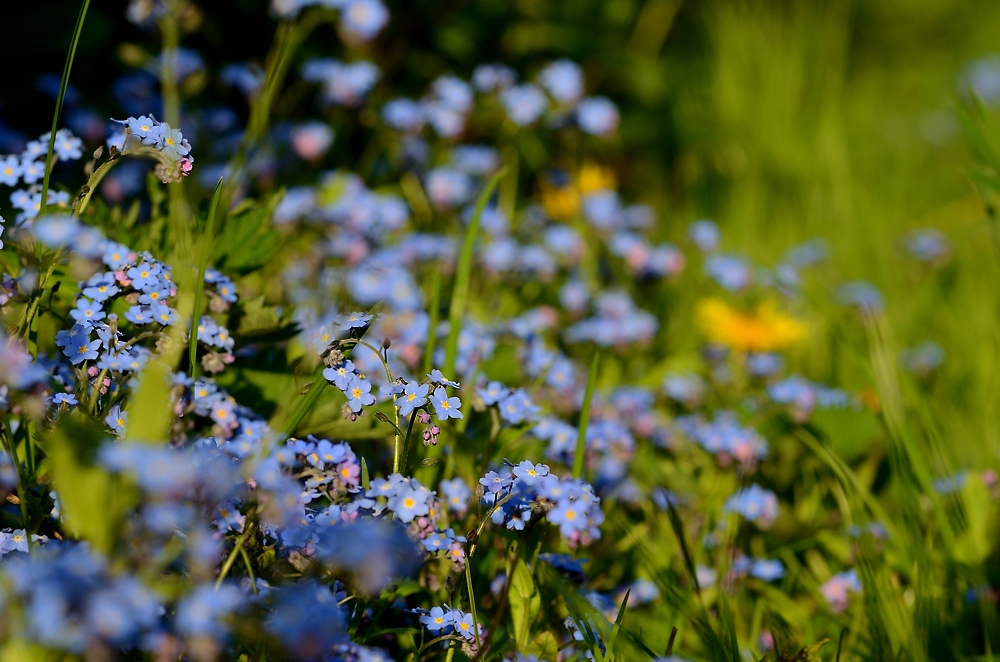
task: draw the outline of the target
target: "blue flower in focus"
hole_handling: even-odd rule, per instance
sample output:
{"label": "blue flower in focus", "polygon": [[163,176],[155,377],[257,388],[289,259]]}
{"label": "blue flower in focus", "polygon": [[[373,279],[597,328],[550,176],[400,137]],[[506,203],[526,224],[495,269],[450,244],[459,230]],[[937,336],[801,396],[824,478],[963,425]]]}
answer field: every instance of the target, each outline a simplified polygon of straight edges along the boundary
{"label": "blue flower in focus", "polygon": [[430,400],[439,421],[447,420],[449,418],[462,419],[464,414],[460,411],[461,403],[459,397],[448,397],[447,393],[443,387],[438,387],[431,396]]}
{"label": "blue flower in focus", "polygon": [[362,407],[374,404],[375,398],[370,393],[372,386],[370,382],[355,375],[349,383],[345,392],[348,398],[348,404],[351,410],[356,413],[361,411]]}
{"label": "blue flower in focus", "polygon": [[17,529],[12,532],[0,532],[0,553],[5,554],[15,551],[23,552],[27,553],[29,551],[28,544],[28,537],[24,529]]}
{"label": "blue flower in focus", "polygon": [[114,432],[120,436],[124,434],[128,418],[128,412],[121,410],[120,405],[115,405],[105,419],[105,422],[111,427]]}
{"label": "blue flower in focus", "polygon": [[422,385],[415,382],[410,382],[406,386],[402,395],[396,398],[395,402],[399,408],[399,415],[404,417],[410,415],[414,410],[427,404],[427,397],[429,390],[429,385],[425,384]]}
{"label": "blue flower in focus", "polygon": [[436,635],[445,633],[443,632],[453,625],[451,611],[446,612],[442,607],[433,607],[428,613],[422,616],[419,620],[431,633]]}
{"label": "blue flower in focus", "polygon": [[495,471],[490,471],[478,482],[485,487],[487,491],[493,494],[497,494],[507,488],[511,486],[513,482],[510,473],[506,471],[499,473]]}
{"label": "blue flower in focus", "polygon": [[442,386],[457,388],[461,387],[459,383],[451,380],[445,377],[439,369],[433,369],[431,373],[427,374],[428,379],[435,384]]}
{"label": "blue flower in focus", "polygon": [[549,466],[542,464],[534,464],[528,460],[524,460],[513,468],[512,473],[523,484],[527,486],[534,486],[537,480],[550,474]]}
{"label": "blue flower in focus", "polygon": [[331,367],[323,369],[323,374],[324,378],[333,383],[341,390],[346,391],[351,381],[355,376],[355,368],[353,362],[349,360],[345,360],[340,364],[335,367]]}
{"label": "blue flower in focus", "polygon": [[0,184],[4,184],[8,186],[16,186],[22,173],[22,168],[19,157],[11,155],[0,158]]}
{"label": "blue flower in focus", "polygon": [[355,328],[363,328],[369,325],[372,319],[372,315],[359,312],[353,312],[348,314],[338,315],[335,319],[335,323],[339,325],[342,331],[349,331]]}
{"label": "blue flower in focus", "polygon": [[427,515],[429,512],[426,495],[422,494],[416,490],[406,487],[388,501],[388,507],[403,523],[409,523],[417,516]]}

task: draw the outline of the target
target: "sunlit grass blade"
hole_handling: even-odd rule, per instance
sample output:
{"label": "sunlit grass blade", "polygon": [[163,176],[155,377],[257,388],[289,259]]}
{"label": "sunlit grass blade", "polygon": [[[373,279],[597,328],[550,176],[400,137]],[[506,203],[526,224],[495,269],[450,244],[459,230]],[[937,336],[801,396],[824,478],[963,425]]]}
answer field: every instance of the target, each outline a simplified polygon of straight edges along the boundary
{"label": "sunlit grass blade", "polygon": [[441,279],[440,268],[435,268],[431,284],[430,302],[428,311],[429,319],[429,323],[423,363],[423,373],[426,374],[430,373],[433,367],[433,355],[436,348],[437,334],[437,330],[440,313],[440,301]]}
{"label": "sunlit grass blade", "polygon": [[733,614],[727,597],[724,588],[719,593],[719,614],[722,630],[721,634],[723,639],[726,643],[729,650],[731,662],[741,662],[735,624]]}
{"label": "sunlit grass blade", "polygon": [[48,194],[52,164],[52,160],[58,123],[65,96],[74,59],[85,18],[90,4],[90,0],[84,0],[79,13],[65,64],[58,94],[50,133],[40,198],[39,217],[46,215]]}
{"label": "sunlit grass blade", "polygon": [[614,658],[614,650],[619,631],[621,629],[631,590],[630,587],[626,592],[621,604],[607,644],[607,649],[604,658],[606,660],[610,660]]}
{"label": "sunlit grass blade", "polygon": [[204,292],[204,281],[208,262],[212,253],[215,219],[223,182],[223,178],[220,177],[213,196],[207,221],[207,225],[201,243],[201,254],[199,258],[198,273],[194,293],[194,304],[191,317],[191,333],[189,341],[189,374],[192,380],[197,376],[197,357],[198,329],[202,307],[202,303]]}
{"label": "sunlit grass blade", "polygon": [[693,586],[697,595],[701,596],[701,590],[697,575],[697,570],[687,542],[681,518],[672,500],[668,498],[666,501],[668,508],[668,516],[673,530],[681,549],[683,558]]}
{"label": "sunlit grass blade", "polygon": [[579,426],[573,466],[573,477],[578,479],[583,476],[585,457],[586,437],[591,407],[597,376],[600,353],[595,353],[592,359],[585,393],[580,415]]}
{"label": "sunlit grass blade", "polygon": [[480,194],[472,217],[466,230],[458,262],[449,311],[449,331],[445,348],[445,361],[442,372],[450,378],[454,376],[454,371],[462,322],[466,309],[475,245],[483,211],[507,169],[502,167],[487,183]]}

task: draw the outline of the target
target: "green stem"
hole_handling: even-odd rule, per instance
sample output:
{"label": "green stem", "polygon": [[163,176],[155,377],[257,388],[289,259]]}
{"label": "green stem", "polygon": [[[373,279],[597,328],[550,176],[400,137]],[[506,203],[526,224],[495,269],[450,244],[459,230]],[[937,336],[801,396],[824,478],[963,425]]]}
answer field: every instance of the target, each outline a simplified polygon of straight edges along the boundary
{"label": "green stem", "polygon": [[[25,337],[30,329],[35,315],[41,302],[43,292],[54,272],[60,253],[58,251],[54,256],[39,284],[39,292],[38,296],[33,298],[26,309],[24,317],[21,324],[18,329],[18,337],[21,338]],[[37,356],[37,346],[34,351],[34,355]]]}
{"label": "green stem", "polygon": [[477,616],[475,598],[472,584],[471,571],[471,559],[466,557],[465,570],[465,574],[467,582],[467,588],[471,613],[473,617],[475,641],[478,649],[481,644],[480,640],[478,620]]}
{"label": "green stem", "polygon": [[194,301],[191,319],[191,329],[189,341],[189,373],[192,380],[197,376],[197,354],[198,332],[204,292],[204,281],[208,262],[211,256],[214,233],[215,220],[223,182],[223,178],[220,177],[215,190],[210,208],[205,234],[202,241],[202,252],[199,262],[199,267],[194,294]]}
{"label": "green stem", "polygon": [[222,568],[215,584],[215,590],[218,590],[232,566],[237,556],[240,552],[246,539],[252,530],[253,523],[248,523],[243,533],[236,539],[234,548],[226,560]]}
{"label": "green stem", "polygon": [[[395,424],[393,473],[398,473],[400,466],[400,459],[403,452],[402,440],[400,435],[399,418],[399,407],[394,405],[394,418]],[[382,364],[388,380],[390,384],[394,381],[386,358],[379,350],[369,343],[361,339],[357,339],[356,343],[364,346],[376,354]]]}
{"label": "green stem", "polygon": [[408,469],[410,446],[409,444],[411,436],[418,410],[415,408],[411,414],[403,445],[403,459],[402,472],[405,476]]}
{"label": "green stem", "polygon": [[39,217],[45,216],[47,206],[47,200],[49,188],[55,137],[58,127],[59,116],[63,105],[71,71],[83,25],[89,6],[90,0],[84,0],[77,20],[63,72],[55,110],[53,116],[42,186]]}
{"label": "green stem", "polygon": [[255,576],[253,572],[250,559],[245,547],[241,544],[239,547],[240,553],[247,569],[248,576],[250,580],[251,588],[254,595],[258,595],[258,589],[257,589]]}
{"label": "green stem", "polygon": [[429,324],[423,363],[423,373],[427,374],[431,372],[433,365],[433,356],[435,349],[437,337],[437,329],[439,320],[440,310],[441,273],[440,267],[436,267],[434,271],[431,287],[431,299],[429,309]]}
{"label": "green stem", "polygon": [[22,524],[27,534],[28,524],[24,487],[24,477],[21,464],[16,453],[10,434],[10,427],[5,419],[5,429],[3,435],[5,441],[12,460],[16,464],[17,484],[16,488],[22,517]]}
{"label": "green stem", "polygon": [[162,152],[152,147],[144,146],[138,146],[125,151],[118,152],[115,156],[111,157],[95,170],[87,182],[87,190],[81,197],[75,208],[75,214],[81,217],[97,187],[113,166],[122,160],[123,156],[148,156],[171,168],[176,167],[176,163],[171,160]]}
{"label": "green stem", "polygon": [[488,182],[479,196],[474,213],[465,234],[457,268],[449,311],[449,331],[446,343],[446,354],[443,372],[450,378],[454,378],[454,371],[457,354],[459,336],[467,302],[475,244],[480,224],[480,219],[485,207],[501,179],[506,172],[506,168],[502,168]]}
{"label": "green stem", "polygon": [[181,4],[175,0],[169,0],[167,10],[160,25],[163,38],[162,57],[160,72],[160,80],[163,93],[163,106],[166,123],[177,129],[180,122],[180,103],[176,77],[177,76],[176,59],[180,41],[176,13]]}
{"label": "green stem", "polygon": [[574,479],[580,479],[583,475],[585,456],[586,436],[589,420],[591,406],[595,385],[600,354],[595,352],[591,365],[579,422],[578,437],[572,474]]}

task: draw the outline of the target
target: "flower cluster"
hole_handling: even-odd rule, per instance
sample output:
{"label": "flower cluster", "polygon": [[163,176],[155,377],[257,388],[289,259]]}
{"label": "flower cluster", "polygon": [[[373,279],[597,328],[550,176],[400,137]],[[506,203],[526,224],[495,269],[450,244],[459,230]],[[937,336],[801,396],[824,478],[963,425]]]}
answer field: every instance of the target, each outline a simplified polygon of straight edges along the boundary
{"label": "flower cluster", "polygon": [[194,159],[191,153],[191,146],[180,130],[157,120],[151,114],[138,117],[130,117],[124,120],[111,120],[125,127],[108,139],[108,148],[113,149],[110,157],[133,150],[140,146],[154,149],[165,157],[169,166],[161,163],[156,170],[160,178],[165,183],[176,181],[179,176],[187,176],[192,172]]}
{"label": "flower cluster", "polygon": [[550,523],[558,526],[561,534],[570,546],[587,545],[601,537],[599,527],[605,518],[600,507],[600,499],[594,493],[590,485],[578,479],[559,478],[551,473],[548,465],[536,464],[526,460],[518,464],[506,463],[511,468],[488,472],[479,482],[483,490],[483,504],[493,509],[492,520],[494,524],[502,525],[511,530],[522,530],[531,521],[533,512],[544,513]]}

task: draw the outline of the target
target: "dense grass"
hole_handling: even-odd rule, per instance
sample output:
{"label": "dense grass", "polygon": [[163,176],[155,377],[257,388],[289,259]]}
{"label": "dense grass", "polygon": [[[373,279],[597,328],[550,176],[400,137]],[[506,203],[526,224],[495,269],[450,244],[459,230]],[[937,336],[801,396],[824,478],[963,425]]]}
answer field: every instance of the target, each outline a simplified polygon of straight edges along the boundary
{"label": "dense grass", "polygon": [[[543,659],[601,656],[639,660],[667,654],[706,660],[993,660],[1000,643],[997,601],[1000,360],[1000,125],[990,99],[977,100],[964,78],[969,63],[995,49],[1000,7],[945,1],[811,2],[628,0],[460,4],[416,1],[391,7],[393,19],[377,41],[349,49],[333,39],[331,15],[316,13],[273,27],[263,7],[239,6],[275,35],[269,57],[259,48],[265,80],[261,93],[240,106],[211,80],[235,40],[224,9],[207,5],[194,28],[173,12],[142,36],[97,6],[88,20],[136,45],[117,50],[121,61],[177,43],[199,47],[207,55],[206,80],[162,86],[162,105],[172,126],[222,98],[234,105],[247,132],[215,162],[231,164],[218,186],[190,179],[137,191],[138,206],[95,198],[80,220],[137,250],[148,250],[174,268],[179,312],[186,321],[207,307],[245,351],[214,380],[274,430],[256,451],[262,459],[292,436],[349,440],[361,463],[364,484],[399,470],[435,490],[443,478],[460,477],[471,485],[505,459],[543,461],[547,444],[526,424],[505,425],[471,388],[479,377],[522,387],[544,411],[578,427],[579,443],[552,471],[595,482],[604,506],[600,540],[577,549],[543,525],[512,532],[487,524],[482,501],[451,523],[461,535],[472,528],[463,572],[430,563],[367,597],[348,564],[313,576],[348,581],[347,634],[398,659],[454,659],[458,648],[422,647],[432,637],[401,609],[452,603],[486,626],[484,659],[531,652]],[[87,375],[78,374],[79,412],[5,410],[4,441],[20,472],[2,526],[87,541],[119,570],[138,573],[171,604],[200,583],[261,577],[280,587],[314,571],[263,533],[265,500],[240,505],[250,525],[221,536],[219,564],[158,564],[137,553],[129,524],[150,497],[94,459],[112,402],[88,391]],[[318,173],[335,168],[356,172],[372,190],[399,196],[413,214],[408,228],[371,239],[372,246],[392,245],[412,230],[454,238],[455,252],[407,265],[423,299],[417,311],[376,302],[382,326],[362,326],[333,349],[375,370],[418,375],[436,366],[462,381],[463,420],[441,423],[441,443],[428,448],[384,395],[360,420],[344,420],[344,394],[320,376],[330,348],[313,351],[312,339],[325,314],[372,307],[343,276],[356,265],[325,248],[343,229],[302,219],[271,224],[285,186],[311,185],[325,203],[347,196],[343,183],[323,184]],[[398,93],[418,97],[435,77],[451,70],[467,79],[476,63],[499,60],[519,69],[525,80],[558,55],[581,62],[590,93],[608,94],[621,108],[621,128],[608,140],[544,126],[518,130],[491,106],[473,115],[465,140],[494,147],[503,167],[477,183],[469,223],[455,209],[431,208],[425,180],[400,157],[404,142],[377,118],[382,103]],[[584,239],[579,261],[549,278],[492,273],[475,250],[488,242],[481,215],[490,202],[507,214],[524,244],[542,241],[529,206],[551,205],[552,169],[573,174],[599,163],[624,202],[646,202],[659,213],[648,243],[674,242],[688,258],[685,270],[669,278],[637,277],[608,249],[610,237],[578,212],[559,220]],[[776,306],[805,325],[804,339],[782,348],[784,372],[844,390],[851,404],[802,416],[769,400],[764,381],[748,376],[742,347],[715,361],[706,349],[705,301],[714,298],[744,313]],[[49,274],[2,309],[5,326],[34,354],[60,355],[54,339],[94,265],[44,248],[22,227],[0,254],[11,275]],[[182,442],[199,437],[171,412],[167,373],[199,373],[199,344],[187,344],[180,324],[163,341],[138,383],[128,385],[129,442]],[[560,333],[579,318],[559,302],[559,287],[572,276],[598,291],[622,290],[660,323],[652,339],[608,347],[569,340]],[[829,255],[784,289],[764,280],[732,293],[703,273],[704,257],[687,236],[690,222],[709,217],[722,229],[722,249],[773,270],[796,245],[822,237]],[[537,335],[576,364],[575,385],[563,392],[527,368],[526,339],[495,329],[496,347],[471,367],[461,333],[482,324],[496,328],[543,305],[557,322]],[[309,57],[348,57],[378,61],[384,77],[359,111],[319,107],[298,69]],[[758,465],[714,457],[681,433],[684,413],[712,416],[725,409],[764,435],[770,455]],[[601,475],[601,453],[584,443],[596,423],[621,419],[626,427],[648,413],[670,441],[645,433],[623,462],[637,498]],[[336,129],[333,148],[315,160],[283,159],[274,178],[255,169],[254,159],[280,141],[278,127],[314,116]],[[206,652],[187,640],[181,655],[262,660],[309,654],[258,631],[257,612],[233,619],[234,641]],[[775,491],[781,506],[772,526],[758,526],[725,510],[728,498],[755,483]],[[72,75],[90,104],[119,117],[94,80],[93,64],[111,58],[84,30]],[[711,382],[703,403],[687,406],[662,395],[665,377],[693,371]],[[928,227],[943,232],[950,248],[942,259],[919,261],[905,250],[908,232]],[[61,649],[0,628],[3,659],[36,659]],[[208,265],[234,279],[240,297],[231,309],[200,288]],[[840,287],[860,279],[876,285],[885,304],[870,310],[844,303]],[[907,369],[903,352],[927,341],[941,345],[944,363],[929,371]],[[589,561],[584,584],[539,560],[539,552],[567,552]],[[841,610],[825,591],[832,577],[853,567],[862,586]],[[769,583],[736,570],[742,556],[780,560],[785,576]],[[638,412],[616,411],[616,390],[647,388],[654,402]],[[24,131],[40,133],[19,99],[24,80],[0,91]],[[76,193],[86,177],[61,165],[52,188]],[[626,609],[639,579],[657,586],[657,599]],[[413,341],[406,333],[426,311],[431,331]],[[431,138],[434,163],[447,160],[449,142]],[[63,520],[49,517],[51,488],[59,492]],[[569,616],[583,632],[574,644],[562,622]],[[208,134],[194,170],[210,166]],[[491,590],[497,574],[506,572],[506,589]],[[291,322],[294,307],[316,312]],[[111,659],[114,647],[87,648]]]}

